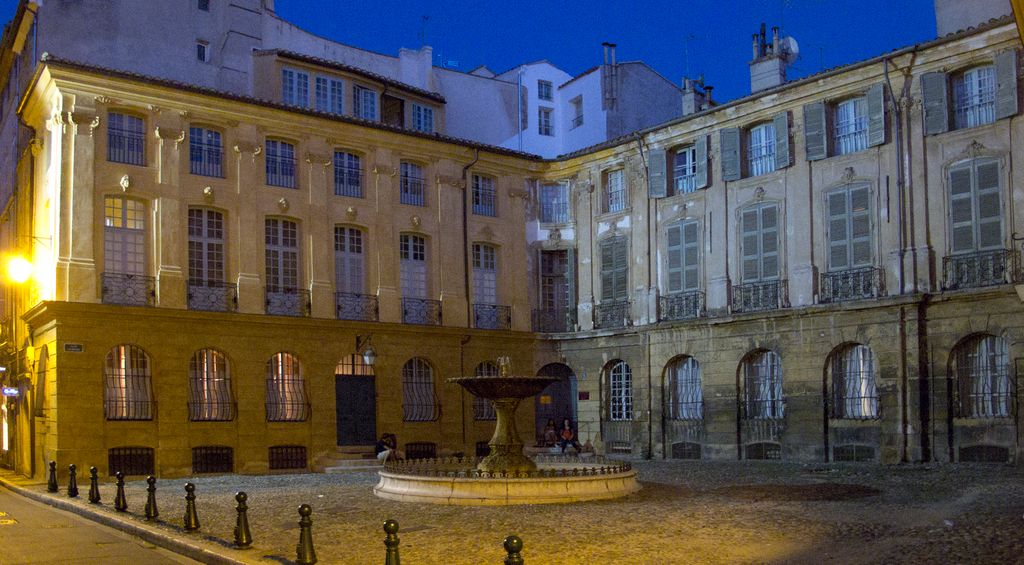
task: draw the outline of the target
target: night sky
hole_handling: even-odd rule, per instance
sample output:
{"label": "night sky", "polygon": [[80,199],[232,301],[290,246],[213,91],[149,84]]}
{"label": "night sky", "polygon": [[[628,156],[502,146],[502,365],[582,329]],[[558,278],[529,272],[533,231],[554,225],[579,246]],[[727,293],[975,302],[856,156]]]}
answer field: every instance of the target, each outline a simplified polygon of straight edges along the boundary
{"label": "night sky", "polygon": [[[704,74],[707,83],[715,86],[715,100],[726,101],[749,93],[748,62],[751,56],[751,36],[762,22],[783,27],[783,34],[795,37],[802,51],[788,77],[795,78],[827,68],[868,58],[893,49],[935,37],[933,0],[685,0],[640,2],[521,0],[503,1],[458,0],[442,2],[417,0],[355,2],[338,0],[276,0],[278,15],[313,33],[361,48],[394,55],[400,47],[420,47],[424,28],[427,43],[434,48],[435,64],[453,62],[464,72],[484,63],[496,73],[536,59],[546,59],[573,75],[602,62],[602,41],[618,43],[618,60],[642,60],[677,84],[682,76]],[[0,0],[0,16],[5,22],[12,16],[18,0]]]}

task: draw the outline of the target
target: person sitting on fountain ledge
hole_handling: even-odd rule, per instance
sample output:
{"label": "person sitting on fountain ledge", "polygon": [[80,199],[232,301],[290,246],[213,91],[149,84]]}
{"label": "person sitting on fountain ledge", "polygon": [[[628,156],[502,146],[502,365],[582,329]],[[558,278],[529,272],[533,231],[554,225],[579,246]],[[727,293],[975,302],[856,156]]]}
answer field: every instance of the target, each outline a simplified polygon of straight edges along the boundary
{"label": "person sitting on fountain ledge", "polygon": [[404,459],[404,454],[397,449],[397,437],[391,433],[384,433],[377,442],[375,448],[378,459],[383,463],[387,462],[389,459],[395,461],[400,461]]}
{"label": "person sitting on fountain ledge", "polygon": [[571,445],[576,449],[577,455],[582,451],[582,447],[578,441],[570,419],[569,418],[565,418],[559,431],[560,438],[559,445],[563,454],[567,445]]}

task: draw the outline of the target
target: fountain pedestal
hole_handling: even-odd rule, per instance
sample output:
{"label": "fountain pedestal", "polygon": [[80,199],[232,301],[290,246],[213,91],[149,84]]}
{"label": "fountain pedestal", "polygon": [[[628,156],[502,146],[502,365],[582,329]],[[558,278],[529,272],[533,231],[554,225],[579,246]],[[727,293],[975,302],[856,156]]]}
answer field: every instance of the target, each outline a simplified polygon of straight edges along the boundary
{"label": "fountain pedestal", "polygon": [[483,458],[477,466],[478,470],[491,472],[500,471],[534,471],[538,468],[534,461],[523,453],[523,443],[517,431],[514,414],[521,400],[517,398],[502,398],[491,401],[495,408],[497,420],[494,434],[488,444],[490,448],[490,454]]}

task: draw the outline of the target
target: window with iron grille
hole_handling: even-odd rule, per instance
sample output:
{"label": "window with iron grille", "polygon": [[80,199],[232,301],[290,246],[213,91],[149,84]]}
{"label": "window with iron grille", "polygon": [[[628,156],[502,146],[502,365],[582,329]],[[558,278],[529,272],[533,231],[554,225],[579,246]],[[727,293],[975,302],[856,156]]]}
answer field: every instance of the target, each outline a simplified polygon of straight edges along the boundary
{"label": "window with iron grille", "polygon": [[582,96],[578,96],[569,102],[573,113],[573,116],[570,129],[574,129],[583,125],[584,121],[583,104]]}
{"label": "window with iron grille", "polygon": [[370,89],[356,85],[353,85],[353,105],[354,103],[353,113],[355,117],[373,121],[377,121],[377,96],[376,92]]}
{"label": "window with iron grille", "polygon": [[190,208],[188,212],[189,246],[189,283],[199,285],[210,283],[222,283],[226,281],[225,270],[225,240],[224,217],[221,212],[202,208]]}
{"label": "window with iron grille", "polygon": [[492,216],[496,216],[496,200],[495,183],[494,178],[475,174],[473,176],[472,194],[473,202],[473,213],[477,215]]}
{"label": "window with iron grille", "polygon": [[782,373],[780,357],[772,351],[758,351],[747,356],[742,363],[743,405],[743,418],[748,420],[783,419],[784,405],[782,387]]}
{"label": "window with iron grille", "polygon": [[362,355],[356,354],[352,354],[345,357],[336,365],[335,376],[374,376],[373,366],[366,364]]}
{"label": "window with iron grille", "polygon": [[997,84],[995,68],[992,64],[973,68],[954,76],[952,81],[953,90],[954,120],[956,129],[973,127],[991,123],[995,121],[995,107]]}
{"label": "window with iron grille", "polygon": [[405,444],[405,451],[407,459],[411,460],[420,459],[431,459],[436,457],[436,453],[437,447],[436,443],[430,442],[410,442]]}
{"label": "window with iron grille", "polygon": [[306,446],[290,445],[284,446],[271,446],[268,450],[269,470],[288,470],[301,469],[303,470],[308,468],[308,458]]}
{"label": "window with iron grille", "polygon": [[234,466],[233,448],[226,446],[200,446],[192,448],[192,471],[194,474],[205,473],[229,473],[233,472]]}
{"label": "window with iron grille", "polygon": [[304,108],[309,108],[309,77],[308,73],[285,67],[282,71],[282,102],[287,105],[298,106]]}
{"label": "window with iron grille", "polygon": [[287,188],[297,188],[295,146],[289,142],[267,139],[266,144],[266,155],[265,159],[266,169],[266,185]]}
{"label": "window with iron grille", "polygon": [[1001,249],[1004,245],[1002,215],[1000,165],[998,160],[989,158],[975,158],[955,164],[949,170],[949,188],[950,248],[953,254],[966,254],[989,250]]}
{"label": "window with iron grille", "polygon": [[190,164],[190,174],[214,177],[223,177],[223,150],[222,137],[219,131],[201,127],[190,127],[189,134]]}
{"label": "window with iron grille", "polygon": [[569,222],[568,186],[564,183],[542,184],[540,190],[540,221],[544,223],[564,223]]}
{"label": "window with iron grille", "polygon": [[749,207],[741,212],[741,276],[744,283],[774,280],[779,278],[780,266],[778,212],[777,204],[763,203]]}
{"label": "window with iron grille", "polygon": [[402,298],[428,298],[427,265],[425,239],[419,236],[408,234],[400,234],[400,273]]}
{"label": "window with iron grille", "polygon": [[267,218],[265,222],[265,244],[266,284],[268,292],[280,292],[297,289],[299,285],[299,277],[298,223],[289,220],[274,218]]}
{"label": "window with iron grille", "polygon": [[605,186],[603,202],[603,211],[609,213],[619,212],[625,209],[627,200],[624,169],[619,169],[610,171],[605,174]]}
{"label": "window with iron grille", "polygon": [[434,123],[433,108],[416,104],[412,104],[413,130],[430,133],[434,131]]}
{"label": "window with iron grille", "polygon": [[747,160],[749,176],[756,176],[766,174],[774,171],[776,162],[775,155],[776,151],[775,142],[775,126],[773,122],[767,122],[751,128],[747,133]]}
{"label": "window with iron grille", "polygon": [[352,227],[336,226],[334,235],[336,291],[357,294],[362,294],[364,290],[365,271],[364,266],[364,235],[361,229]]}
{"label": "window with iron grille", "polygon": [[539,100],[550,101],[553,99],[553,85],[551,81],[542,80],[538,80],[538,85],[537,96]]}
{"label": "window with iron grille", "polygon": [[350,153],[342,151],[335,151],[333,160],[334,172],[334,195],[363,198],[361,160],[360,156]]}
{"label": "window with iron grille", "polygon": [[861,96],[838,103],[835,107],[834,147],[836,154],[841,155],[862,151],[868,147],[868,105],[866,97]]}
{"label": "window with iron grille", "polygon": [[698,290],[700,285],[699,269],[700,265],[699,231],[698,220],[688,220],[669,226],[667,233],[667,288],[670,293]]}
{"label": "window with iron grille", "polygon": [[234,417],[234,404],[232,394],[228,360],[224,354],[214,349],[203,349],[195,352],[190,362],[189,373],[189,415],[191,421],[231,421]]}
{"label": "window with iron grille", "polygon": [[308,416],[308,403],[301,366],[298,359],[292,353],[280,352],[273,355],[267,364],[266,399],[266,415],[268,421],[305,421]]}
{"label": "window with iron grille", "polygon": [[697,173],[697,158],[695,145],[688,145],[679,149],[675,153],[675,160],[673,170],[673,187],[675,194],[691,193],[697,189],[696,177]]}
{"label": "window with iron grille", "polygon": [[436,421],[439,415],[434,387],[432,366],[425,360],[420,358],[413,358],[406,362],[402,369],[403,413],[403,420],[408,422],[427,421]]}
{"label": "window with iron grille", "polygon": [[876,419],[879,415],[879,407],[874,356],[873,351],[865,345],[852,344],[833,354],[830,365],[832,385],[832,396],[831,417],[839,419]]}
{"label": "window with iron grille", "polygon": [[119,447],[108,449],[108,468],[110,476],[114,476],[118,471],[126,476],[155,475],[155,452],[153,448],[145,447]]}
{"label": "window with iron grille", "polygon": [[108,161],[112,162],[143,166],[145,165],[145,125],[143,119],[134,116],[112,112],[108,116]]}
{"label": "window with iron grille", "polygon": [[609,393],[609,420],[614,421],[628,421],[633,419],[632,392],[631,381],[632,377],[631,368],[622,360],[612,362],[608,371]]}
{"label": "window with iron grille", "polygon": [[343,114],[343,99],[344,85],[342,80],[330,77],[321,76],[317,76],[315,80],[315,102],[317,111],[339,115]]}
{"label": "window with iron grille", "polygon": [[145,229],[145,206],[143,202],[120,196],[104,196],[105,219],[104,228],[104,272],[136,275],[146,274]]}
{"label": "window with iron grille", "polygon": [[827,193],[828,219],[829,271],[840,271],[873,266],[871,205],[869,186],[846,186]]}
{"label": "window with iron grille", "polygon": [[422,167],[413,163],[405,162],[400,162],[400,203],[419,206],[425,206],[425,182],[424,173]]}
{"label": "window with iron grille", "polygon": [[538,110],[538,134],[544,136],[553,136],[553,109],[549,108],[541,107]]}
{"label": "window with iron grille", "polygon": [[957,386],[958,398],[958,416],[964,418],[1006,418],[1012,416],[1012,412],[1014,392],[1007,345],[1003,338],[989,335],[980,335],[968,339],[957,346],[952,355]]}
{"label": "window with iron grille", "polygon": [[121,344],[112,348],[106,356],[105,369],[105,395],[104,412],[107,420],[151,420],[153,416],[153,405],[152,382],[149,357],[142,348],[129,344]]}
{"label": "window with iron grille", "polygon": [[703,420],[703,400],[701,384],[701,371],[699,363],[692,357],[684,357],[672,361],[667,368],[667,377],[669,389],[669,408],[670,417],[675,420]]}
{"label": "window with iron grille", "polygon": [[497,253],[495,247],[487,244],[474,243],[472,247],[472,256],[474,304],[497,304],[497,290],[496,286],[497,272]]}
{"label": "window with iron grille", "polygon": [[[488,400],[474,395],[473,400],[473,407],[474,419],[479,421],[496,420],[496,413],[493,404]],[[477,366],[475,370],[475,376],[480,377],[494,377],[499,375],[499,369],[497,365],[490,361],[485,361]]]}

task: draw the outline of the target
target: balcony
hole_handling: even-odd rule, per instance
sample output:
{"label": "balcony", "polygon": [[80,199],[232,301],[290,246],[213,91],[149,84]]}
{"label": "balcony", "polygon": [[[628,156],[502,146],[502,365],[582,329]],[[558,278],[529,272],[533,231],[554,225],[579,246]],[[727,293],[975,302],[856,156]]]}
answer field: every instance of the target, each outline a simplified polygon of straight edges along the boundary
{"label": "balcony", "polygon": [[115,273],[103,272],[102,277],[102,303],[135,306],[151,306],[155,305],[156,289],[156,279],[152,277],[135,274]]}
{"label": "balcony", "polygon": [[189,310],[220,312],[233,312],[237,310],[237,288],[235,284],[218,281],[189,281],[188,286],[188,306]]}
{"label": "balcony", "polygon": [[787,280],[775,280],[773,281],[748,283],[732,286],[730,312],[735,313],[743,313],[789,308]]}
{"label": "balcony", "polygon": [[594,306],[594,329],[621,328],[628,326],[630,323],[629,315],[630,311],[630,301],[622,301],[600,304]]}
{"label": "balcony", "polygon": [[876,298],[884,293],[884,271],[875,267],[864,268],[824,273],[820,274],[820,285],[819,302],[824,304],[850,300],[858,300]]}
{"label": "balcony", "polygon": [[532,323],[533,331],[543,333],[558,333],[575,331],[577,324],[577,312],[575,308],[557,308],[544,310],[544,309],[533,310]]}
{"label": "balcony", "polygon": [[271,287],[267,287],[265,294],[266,314],[299,317],[309,316],[311,308],[311,298],[310,291],[306,289]]}
{"label": "balcony", "polygon": [[1019,266],[1019,252],[1015,250],[1001,249],[997,250],[950,256],[943,258],[943,290],[956,290],[992,286],[1019,282],[1021,280]]}
{"label": "balcony", "polygon": [[414,298],[402,298],[402,322],[406,324],[423,325],[431,325],[440,326],[442,321],[441,300]]}
{"label": "balcony", "polygon": [[658,316],[660,321],[683,320],[698,318],[704,316],[704,293],[700,291],[687,292],[672,294],[659,297],[659,309]]}
{"label": "balcony", "polygon": [[480,329],[492,329],[509,330],[511,327],[511,309],[509,306],[488,304],[473,304],[474,322],[474,327]]}
{"label": "balcony", "polygon": [[584,121],[584,117],[581,113],[580,115],[576,115],[573,119],[571,123],[571,129],[574,129],[583,125]]}
{"label": "balcony", "polygon": [[369,295],[344,292],[338,292],[335,294],[336,302],[336,317],[340,320],[373,321],[378,321],[378,298],[373,295]]}

